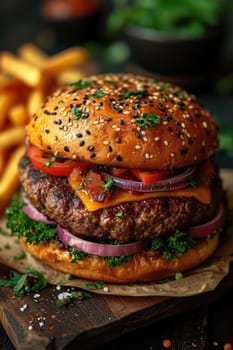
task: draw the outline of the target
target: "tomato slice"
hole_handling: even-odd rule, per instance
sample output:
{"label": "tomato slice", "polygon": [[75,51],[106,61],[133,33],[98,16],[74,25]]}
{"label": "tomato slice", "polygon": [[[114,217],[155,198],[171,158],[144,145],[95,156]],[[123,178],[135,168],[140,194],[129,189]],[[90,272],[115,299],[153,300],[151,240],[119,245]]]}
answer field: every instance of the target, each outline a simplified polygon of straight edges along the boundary
{"label": "tomato slice", "polygon": [[52,155],[32,145],[30,145],[27,149],[26,153],[32,164],[38,169],[46,173],[56,176],[68,176],[72,172],[74,168],[80,168],[84,170],[85,171],[87,171],[88,167],[88,163],[84,162],[74,161],[67,159],[59,158]]}
{"label": "tomato slice", "polygon": [[111,190],[111,184],[105,183],[100,173],[90,170],[84,175],[81,173],[80,169],[74,169],[70,175],[69,178],[69,183],[71,184],[72,188],[74,188],[78,191],[82,191],[86,193],[88,195],[89,199],[93,201],[106,203],[109,199],[111,195],[112,191]]}
{"label": "tomato slice", "polygon": [[120,177],[129,170],[127,168],[115,167],[111,166],[113,167],[109,167],[109,174],[113,176]]}
{"label": "tomato slice", "polygon": [[131,169],[132,174],[139,180],[142,181],[145,185],[149,185],[154,183],[157,181],[163,180],[169,176],[169,171],[149,171],[137,169]]}

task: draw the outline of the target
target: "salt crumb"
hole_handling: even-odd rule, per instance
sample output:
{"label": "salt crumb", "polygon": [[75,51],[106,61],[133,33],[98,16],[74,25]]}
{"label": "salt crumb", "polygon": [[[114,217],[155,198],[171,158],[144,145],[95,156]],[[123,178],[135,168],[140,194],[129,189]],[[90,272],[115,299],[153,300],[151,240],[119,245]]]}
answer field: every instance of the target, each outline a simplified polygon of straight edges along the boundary
{"label": "salt crumb", "polygon": [[67,299],[67,298],[71,297],[71,293],[65,292],[58,294],[57,297],[59,300]]}
{"label": "salt crumb", "polygon": [[109,292],[109,288],[105,286],[103,289],[104,292]]}
{"label": "salt crumb", "polygon": [[24,305],[20,307],[20,311],[23,312],[27,309],[28,305],[26,304],[24,304]]}

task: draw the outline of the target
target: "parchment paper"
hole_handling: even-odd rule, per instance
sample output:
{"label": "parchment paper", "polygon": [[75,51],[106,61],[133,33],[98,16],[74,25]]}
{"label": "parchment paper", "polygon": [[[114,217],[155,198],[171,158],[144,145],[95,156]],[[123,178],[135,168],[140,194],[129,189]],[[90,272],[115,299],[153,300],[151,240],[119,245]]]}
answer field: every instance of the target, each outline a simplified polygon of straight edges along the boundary
{"label": "parchment paper", "polygon": [[[213,290],[229,272],[230,261],[233,261],[233,227],[228,227],[227,232],[223,233],[224,237],[213,257],[203,266],[184,274],[182,279],[176,280],[172,280],[168,282],[163,282],[124,284],[103,284],[101,288],[97,289],[92,289],[93,292],[101,294],[132,296],[166,296],[181,297],[195,295]],[[22,273],[28,267],[35,269],[43,274],[50,283],[55,285],[63,281],[67,285],[91,290],[84,285],[93,283],[84,279],[73,278],[67,281],[65,274],[56,271],[45,265],[27,253],[25,257],[21,260],[15,260],[14,256],[21,251],[21,247],[17,241],[16,237],[0,235],[0,263]],[[233,171],[225,169],[221,171],[224,187],[227,191],[227,195],[230,208],[233,208]],[[0,226],[4,227],[4,217],[0,222]]]}

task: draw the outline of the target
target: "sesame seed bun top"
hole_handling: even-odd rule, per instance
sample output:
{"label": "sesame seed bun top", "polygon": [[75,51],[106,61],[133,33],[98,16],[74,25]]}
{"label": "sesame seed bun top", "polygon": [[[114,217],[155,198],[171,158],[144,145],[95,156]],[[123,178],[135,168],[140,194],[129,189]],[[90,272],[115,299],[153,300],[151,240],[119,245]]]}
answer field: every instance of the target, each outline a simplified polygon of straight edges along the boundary
{"label": "sesame seed bun top", "polygon": [[196,164],[212,156],[218,145],[218,131],[216,123],[208,111],[204,109],[194,96],[182,89],[169,83],[154,80],[147,77],[129,74],[106,74],[81,79],[58,90],[48,97],[32,119],[27,128],[27,134],[31,143],[38,147],[58,156],[101,164],[131,168],[152,169],[164,169],[184,167]]}

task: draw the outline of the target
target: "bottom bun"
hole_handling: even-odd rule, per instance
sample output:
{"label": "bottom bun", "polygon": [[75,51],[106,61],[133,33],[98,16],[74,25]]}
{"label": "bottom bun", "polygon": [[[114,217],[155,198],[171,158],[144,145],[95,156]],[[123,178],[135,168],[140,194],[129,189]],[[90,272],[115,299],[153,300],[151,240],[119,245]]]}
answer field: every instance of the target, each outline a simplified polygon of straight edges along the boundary
{"label": "bottom bun", "polygon": [[154,252],[142,252],[131,257],[130,261],[119,266],[113,267],[108,267],[108,261],[98,256],[88,256],[74,263],[71,262],[72,257],[68,249],[65,248],[55,241],[49,241],[38,246],[26,243],[26,238],[21,238],[20,242],[24,250],[30,253],[37,258],[54,269],[65,273],[69,273],[74,276],[90,280],[117,283],[144,282],[157,281],[171,276],[178,272],[183,272],[191,269],[199,265],[214,253],[219,241],[219,233],[214,236],[201,240],[194,246],[186,251],[181,257],[174,259],[166,259]]}

